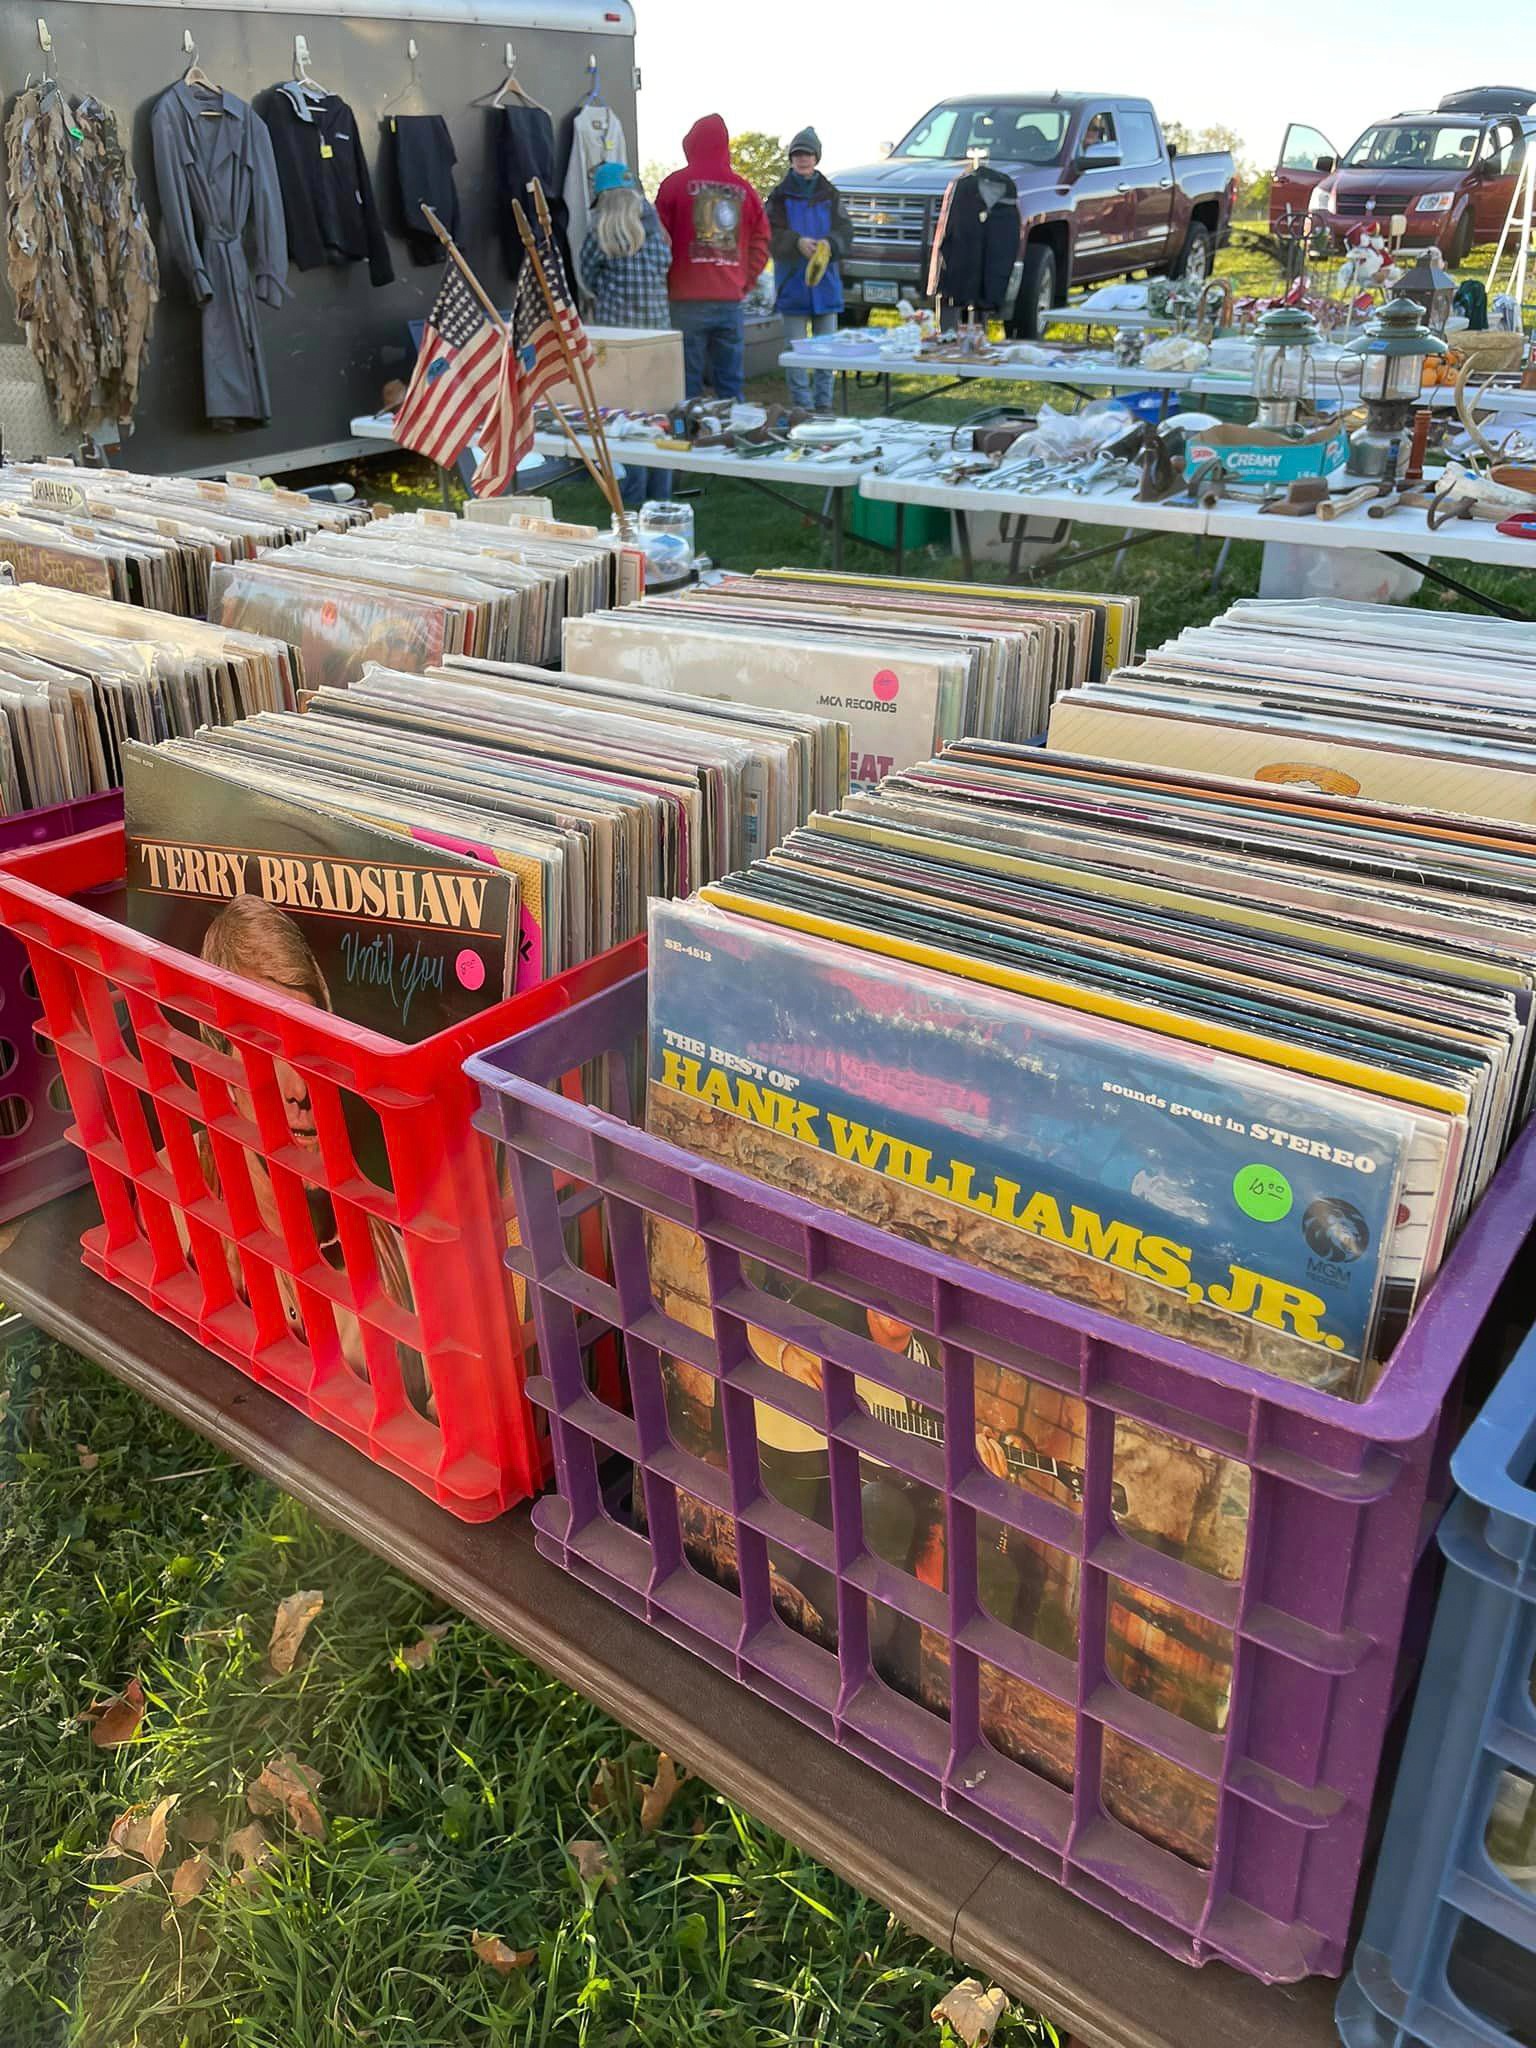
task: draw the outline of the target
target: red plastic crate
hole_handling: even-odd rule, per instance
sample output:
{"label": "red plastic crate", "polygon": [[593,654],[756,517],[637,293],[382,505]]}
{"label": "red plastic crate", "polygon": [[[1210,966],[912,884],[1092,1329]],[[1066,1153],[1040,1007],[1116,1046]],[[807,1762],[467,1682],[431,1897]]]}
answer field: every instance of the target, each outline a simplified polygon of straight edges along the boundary
{"label": "red plastic crate", "polygon": [[[6,1222],[32,1208],[83,1185],[89,1179],[88,1166],[67,1137],[71,1118],[57,1059],[42,1026],[42,1006],[25,949],[15,938],[0,932],[0,1222]],[[114,790],[60,804],[31,810],[0,819],[0,856],[120,821],[122,814],[122,792]]]}
{"label": "red plastic crate", "polygon": [[[542,1487],[548,1466],[547,1434],[523,1395],[532,1337],[525,1292],[504,1267],[512,1210],[487,1143],[470,1124],[478,1093],[461,1070],[466,1056],[551,1017],[643,965],[644,940],[634,941],[434,1037],[408,1046],[184,954],[71,897],[123,879],[124,833],[115,826],[15,856],[0,869],[0,923],[25,943],[105,1221],[82,1240],[87,1265],[464,1520],[489,1519]],[[282,1101],[297,1076],[307,1085],[316,1141],[293,1137]],[[387,1159],[389,1186],[359,1163],[359,1152]]]}

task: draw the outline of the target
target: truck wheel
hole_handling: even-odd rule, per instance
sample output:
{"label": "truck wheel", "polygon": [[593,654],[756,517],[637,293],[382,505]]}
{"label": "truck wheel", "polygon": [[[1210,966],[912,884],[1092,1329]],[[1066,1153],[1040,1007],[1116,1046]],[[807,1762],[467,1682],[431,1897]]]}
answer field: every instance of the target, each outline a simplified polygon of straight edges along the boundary
{"label": "truck wheel", "polygon": [[1057,269],[1054,252],[1048,243],[1038,241],[1027,244],[1023,261],[1022,276],[1015,308],[1014,329],[1020,338],[1037,339],[1044,332],[1056,303]]}
{"label": "truck wheel", "polygon": [[1197,285],[1203,284],[1209,275],[1212,267],[1213,243],[1209,230],[1198,224],[1192,224],[1170,273],[1173,277],[1184,278]]}
{"label": "truck wheel", "polygon": [[840,317],[840,324],[846,327],[859,328],[867,326],[870,316],[870,308],[866,305],[846,304]]}
{"label": "truck wheel", "polygon": [[1442,259],[1448,269],[1455,270],[1466,262],[1474,242],[1474,224],[1471,212],[1468,208],[1442,248]]}

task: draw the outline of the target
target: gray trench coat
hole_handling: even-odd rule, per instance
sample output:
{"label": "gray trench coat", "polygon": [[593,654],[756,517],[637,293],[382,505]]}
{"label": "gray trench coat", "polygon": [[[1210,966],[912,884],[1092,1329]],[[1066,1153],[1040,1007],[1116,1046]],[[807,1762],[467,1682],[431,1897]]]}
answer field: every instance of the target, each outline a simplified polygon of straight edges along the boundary
{"label": "gray trench coat", "polygon": [[154,106],[151,123],[161,215],[161,261],[181,272],[203,314],[202,343],[206,413],[211,423],[265,424],[271,407],[253,295],[274,308],[285,300],[288,253],[280,193],[268,129],[247,104],[229,93],[180,82],[163,93]]}

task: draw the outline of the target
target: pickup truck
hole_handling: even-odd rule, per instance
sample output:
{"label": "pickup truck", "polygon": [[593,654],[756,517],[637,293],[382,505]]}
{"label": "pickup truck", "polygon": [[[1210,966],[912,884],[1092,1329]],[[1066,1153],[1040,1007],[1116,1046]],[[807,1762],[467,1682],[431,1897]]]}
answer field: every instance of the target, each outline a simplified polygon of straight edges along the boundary
{"label": "pickup truck", "polygon": [[919,298],[926,292],[935,222],[948,185],[982,156],[1008,175],[1018,187],[1021,225],[1019,253],[1001,312],[1011,334],[1038,336],[1070,287],[1143,272],[1203,278],[1227,236],[1237,183],[1233,159],[1226,151],[1184,155],[1170,150],[1149,100],[1112,95],[1054,93],[1048,96],[979,96],[946,100],[933,107],[881,161],[834,174],[853,227],[852,250],[842,266],[848,323],[862,324],[872,306]]}
{"label": "pickup truck", "polygon": [[1310,219],[1310,228],[1337,244],[1366,219],[1375,220],[1384,233],[1393,215],[1406,219],[1408,245],[1437,244],[1448,267],[1463,263],[1474,244],[1496,240],[1504,224],[1536,125],[1530,118],[1536,95],[1525,89],[1490,86],[1450,94],[1431,112],[1403,112],[1369,126],[1342,156],[1319,129],[1295,122],[1287,128],[1270,193],[1270,225],[1277,233],[1298,233]]}

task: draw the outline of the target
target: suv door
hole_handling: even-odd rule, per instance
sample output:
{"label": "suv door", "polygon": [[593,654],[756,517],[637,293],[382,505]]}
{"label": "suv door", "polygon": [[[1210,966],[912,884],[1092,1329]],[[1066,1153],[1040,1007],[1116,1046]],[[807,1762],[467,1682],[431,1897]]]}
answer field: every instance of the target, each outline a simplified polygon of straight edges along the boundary
{"label": "suv door", "polygon": [[1471,204],[1476,242],[1495,242],[1505,225],[1523,161],[1526,144],[1520,121],[1509,119],[1491,123],[1483,139],[1471,183]]}
{"label": "suv door", "polygon": [[1312,192],[1321,177],[1336,166],[1339,152],[1319,129],[1294,122],[1287,128],[1271,186],[1268,221],[1273,232],[1298,232]]}
{"label": "suv door", "polygon": [[1132,204],[1132,238],[1123,251],[1123,260],[1127,267],[1160,266],[1173,253],[1170,247],[1173,207],[1173,180],[1171,168],[1155,118],[1149,109],[1122,106],[1117,112],[1122,150],[1122,182],[1129,184]]}
{"label": "suv door", "polygon": [[[1072,189],[1074,232],[1071,270],[1074,281],[1116,276],[1125,265],[1124,249],[1134,234],[1134,205],[1123,164],[1111,166],[1089,166],[1077,172]],[[1110,106],[1084,109],[1083,124],[1074,150],[1079,153],[1096,145],[1107,144],[1118,150],[1122,146],[1115,113]]]}

